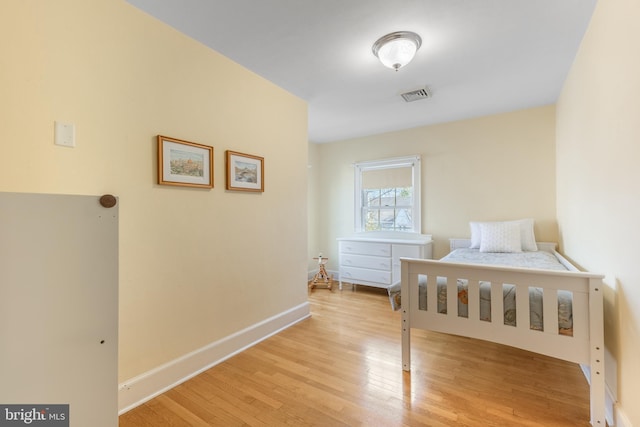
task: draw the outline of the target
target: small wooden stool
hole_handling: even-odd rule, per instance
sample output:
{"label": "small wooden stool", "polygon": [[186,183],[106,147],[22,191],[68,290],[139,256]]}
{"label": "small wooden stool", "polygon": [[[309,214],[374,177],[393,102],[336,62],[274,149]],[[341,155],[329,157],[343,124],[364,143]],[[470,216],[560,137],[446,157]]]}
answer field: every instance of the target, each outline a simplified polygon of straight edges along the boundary
{"label": "small wooden stool", "polygon": [[328,258],[324,258],[321,253],[318,257],[314,257],[313,260],[318,260],[319,270],[314,277],[309,283],[309,290],[311,290],[317,286],[319,282],[324,282],[324,288],[332,290],[333,281],[333,277],[327,274],[325,266],[328,261]]}

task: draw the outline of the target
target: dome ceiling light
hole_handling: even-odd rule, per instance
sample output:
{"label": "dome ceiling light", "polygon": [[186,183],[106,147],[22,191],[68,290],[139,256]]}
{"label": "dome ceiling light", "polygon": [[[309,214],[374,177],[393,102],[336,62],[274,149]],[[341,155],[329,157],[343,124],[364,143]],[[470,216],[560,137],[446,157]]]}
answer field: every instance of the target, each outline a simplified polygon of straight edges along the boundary
{"label": "dome ceiling light", "polygon": [[383,65],[396,71],[400,68],[408,64],[414,57],[422,42],[421,37],[415,33],[407,31],[400,31],[385,35],[377,40],[373,45],[372,50],[374,55],[379,58]]}

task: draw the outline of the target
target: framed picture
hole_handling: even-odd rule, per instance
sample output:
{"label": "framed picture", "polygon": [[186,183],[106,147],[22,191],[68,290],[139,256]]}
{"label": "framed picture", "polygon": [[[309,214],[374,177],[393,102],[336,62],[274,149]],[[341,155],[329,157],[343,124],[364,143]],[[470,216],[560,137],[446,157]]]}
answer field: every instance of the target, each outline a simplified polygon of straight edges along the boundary
{"label": "framed picture", "polygon": [[226,190],[232,190],[258,192],[264,192],[264,158],[257,156],[240,153],[228,150],[226,153]]}
{"label": "framed picture", "polygon": [[207,188],[213,188],[213,147],[208,146],[159,135],[158,136],[158,184],[180,186]]}

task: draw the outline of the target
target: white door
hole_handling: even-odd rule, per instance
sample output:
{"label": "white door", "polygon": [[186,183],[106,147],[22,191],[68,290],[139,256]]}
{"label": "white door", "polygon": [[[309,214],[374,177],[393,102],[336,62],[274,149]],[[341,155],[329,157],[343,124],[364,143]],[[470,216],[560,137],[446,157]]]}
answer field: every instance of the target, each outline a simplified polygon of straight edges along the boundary
{"label": "white door", "polygon": [[[69,405],[68,426],[117,427],[117,372],[118,206],[107,208],[100,204],[98,196],[82,196],[0,193],[0,405],[21,404],[29,411],[30,405]],[[4,408],[0,413],[0,425],[5,415]]]}

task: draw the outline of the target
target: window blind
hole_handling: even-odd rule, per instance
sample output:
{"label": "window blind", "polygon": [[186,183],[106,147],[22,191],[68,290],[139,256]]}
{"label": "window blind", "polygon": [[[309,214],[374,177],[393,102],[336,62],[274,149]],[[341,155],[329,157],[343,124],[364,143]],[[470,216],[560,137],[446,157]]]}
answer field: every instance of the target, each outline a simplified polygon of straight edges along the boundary
{"label": "window blind", "polygon": [[397,188],[412,187],[412,167],[396,167],[392,168],[366,170],[362,172],[362,188],[365,190],[370,189],[393,188]]}

